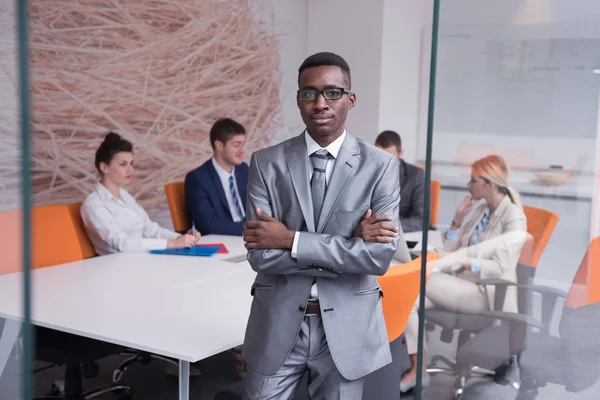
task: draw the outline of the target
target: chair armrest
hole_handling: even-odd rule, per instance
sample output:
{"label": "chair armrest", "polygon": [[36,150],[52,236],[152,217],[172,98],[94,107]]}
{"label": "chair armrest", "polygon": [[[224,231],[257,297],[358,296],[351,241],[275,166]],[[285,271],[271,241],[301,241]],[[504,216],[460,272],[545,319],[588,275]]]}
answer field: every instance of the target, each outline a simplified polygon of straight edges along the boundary
{"label": "chair armrest", "polygon": [[477,285],[484,286],[490,285],[497,286],[519,286],[519,285],[513,282],[507,280],[501,279],[482,279],[484,280],[479,280],[475,282]]}
{"label": "chair armrest", "polygon": [[544,328],[543,323],[532,317],[524,314],[508,312],[500,311],[485,311],[480,314],[489,318],[500,320],[506,322],[510,324],[526,324],[532,327],[538,328],[540,329]]}
{"label": "chair armrest", "polygon": [[568,293],[562,290],[553,287],[541,285],[518,285],[524,288],[528,289],[534,292],[538,292],[544,296],[549,296],[553,298],[557,298],[561,297],[567,299]]}

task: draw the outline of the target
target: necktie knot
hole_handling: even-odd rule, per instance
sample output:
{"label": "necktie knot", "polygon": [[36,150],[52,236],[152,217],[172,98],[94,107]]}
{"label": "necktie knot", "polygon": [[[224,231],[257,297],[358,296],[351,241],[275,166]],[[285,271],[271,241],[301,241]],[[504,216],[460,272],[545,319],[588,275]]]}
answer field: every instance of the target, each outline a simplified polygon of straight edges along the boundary
{"label": "necktie knot", "polygon": [[314,170],[318,172],[325,173],[328,159],[332,158],[332,155],[325,149],[320,149],[310,155],[310,159],[312,163]]}

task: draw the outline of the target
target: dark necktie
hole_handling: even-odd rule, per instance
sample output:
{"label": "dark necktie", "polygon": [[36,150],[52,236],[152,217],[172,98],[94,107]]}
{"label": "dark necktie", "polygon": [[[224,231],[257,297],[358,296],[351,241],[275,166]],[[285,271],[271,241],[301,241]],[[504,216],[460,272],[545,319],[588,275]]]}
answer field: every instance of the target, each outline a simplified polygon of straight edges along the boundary
{"label": "dark necktie", "polygon": [[317,228],[318,223],[323,204],[327,186],[326,181],[326,167],[328,159],[332,157],[330,153],[325,149],[322,149],[310,155],[310,159],[313,166],[313,172],[311,180],[311,190],[313,205],[315,229]]}

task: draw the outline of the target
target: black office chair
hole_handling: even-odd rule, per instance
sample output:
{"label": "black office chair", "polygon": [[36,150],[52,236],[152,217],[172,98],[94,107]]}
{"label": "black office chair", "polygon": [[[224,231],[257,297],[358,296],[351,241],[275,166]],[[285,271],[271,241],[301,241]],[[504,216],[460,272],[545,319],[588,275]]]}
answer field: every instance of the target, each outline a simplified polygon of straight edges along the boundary
{"label": "black office chair", "polygon": [[[578,393],[594,385],[600,377],[600,302],[573,309],[567,307],[563,308],[558,337],[549,334],[549,324],[509,313],[493,315],[506,323],[489,329],[478,334],[459,351],[457,362],[461,371],[468,371],[475,365],[501,371],[496,380],[504,379],[518,391],[518,398],[522,400],[536,399],[539,389],[548,383],[552,383],[564,386],[567,392]],[[554,300],[564,296],[553,293],[548,293]],[[507,371],[511,372],[513,379],[507,379],[503,376]],[[538,333],[525,327],[539,328]],[[536,292],[548,294],[544,290],[535,289]]]}
{"label": "black office chair", "polygon": [[[589,386],[598,379],[600,356],[600,324],[598,320],[600,313],[597,292],[597,269],[600,264],[600,238],[594,238],[573,280],[569,294],[555,288],[530,285],[519,285],[519,297],[530,299],[533,292],[542,296],[541,316],[535,319],[529,309],[520,306],[520,313],[491,312],[487,313],[489,317],[501,322],[503,324],[482,331],[460,349],[457,355],[459,373],[466,376],[474,365],[496,370],[496,379],[512,384],[519,392],[520,398],[527,399],[535,397],[539,388],[550,382],[561,384],[570,392],[580,391]],[[575,309],[564,305],[561,316],[557,317],[556,311],[558,299],[568,300]],[[559,322],[559,337],[552,336],[550,328]]]}
{"label": "black office chair", "polygon": [[44,328],[36,328],[36,349],[35,360],[65,366],[65,382],[56,383],[53,388],[53,392],[49,395],[35,398],[37,400],[80,399],[91,399],[106,393],[114,393],[120,395],[122,400],[128,400],[132,399],[130,387],[121,382],[112,383],[84,392],[83,387],[83,367],[92,363],[102,358],[120,353],[123,348],[119,346],[75,335]]}
{"label": "black office chair", "polygon": [[[457,352],[476,334],[493,326],[494,322],[486,313],[480,314],[466,314],[449,311],[439,307],[426,310],[424,314],[425,318],[425,326],[428,331],[433,331],[437,325],[441,327],[440,340],[446,343],[452,343],[455,331],[458,331]],[[479,285],[487,287],[492,285],[495,289],[493,310],[502,311],[508,288],[516,285],[511,282],[499,279],[489,279],[475,282]],[[429,374],[444,373],[454,375],[458,372],[456,362],[442,355],[433,355],[427,370]],[[530,282],[536,269],[519,263],[516,268],[517,274],[517,283],[524,284]],[[527,314],[530,306],[528,299],[518,294],[518,308]]]}

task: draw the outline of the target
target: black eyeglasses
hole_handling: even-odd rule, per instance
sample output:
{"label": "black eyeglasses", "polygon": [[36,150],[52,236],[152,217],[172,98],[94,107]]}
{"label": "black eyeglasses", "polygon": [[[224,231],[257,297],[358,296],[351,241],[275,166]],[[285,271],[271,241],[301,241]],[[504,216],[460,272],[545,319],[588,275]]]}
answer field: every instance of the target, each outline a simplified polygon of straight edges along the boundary
{"label": "black eyeglasses", "polygon": [[324,90],[312,89],[302,89],[297,91],[297,96],[300,101],[315,101],[321,93],[326,100],[336,100],[341,99],[344,93],[349,94],[352,93],[342,88],[329,88]]}

